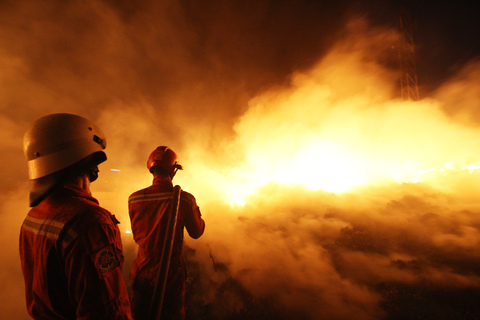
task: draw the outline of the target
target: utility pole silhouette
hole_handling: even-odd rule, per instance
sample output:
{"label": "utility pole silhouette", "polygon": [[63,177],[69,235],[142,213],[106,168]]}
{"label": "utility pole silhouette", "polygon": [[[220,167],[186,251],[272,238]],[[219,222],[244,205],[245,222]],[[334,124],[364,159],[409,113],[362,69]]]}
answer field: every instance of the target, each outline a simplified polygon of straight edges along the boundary
{"label": "utility pole silhouette", "polygon": [[414,33],[417,29],[416,21],[413,21],[408,11],[402,7],[398,16],[398,23],[400,34],[397,49],[398,47],[398,52],[400,64],[401,77],[400,81],[401,95],[404,100],[417,101],[419,100],[419,95],[417,75],[417,69],[415,55]]}

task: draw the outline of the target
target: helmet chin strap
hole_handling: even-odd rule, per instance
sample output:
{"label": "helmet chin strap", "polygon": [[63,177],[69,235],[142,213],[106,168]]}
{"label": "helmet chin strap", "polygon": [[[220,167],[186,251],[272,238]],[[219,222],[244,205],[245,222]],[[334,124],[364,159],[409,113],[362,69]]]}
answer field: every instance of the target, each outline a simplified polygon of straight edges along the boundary
{"label": "helmet chin strap", "polygon": [[93,181],[97,180],[98,176],[98,172],[99,172],[98,166],[95,166],[95,167],[91,169],[88,173],[88,177],[90,181],[91,182],[95,182]]}
{"label": "helmet chin strap", "polygon": [[173,179],[173,178],[176,174],[178,170],[183,170],[183,166],[179,164],[176,161],[173,167],[173,171],[171,175],[170,176],[171,179]]}

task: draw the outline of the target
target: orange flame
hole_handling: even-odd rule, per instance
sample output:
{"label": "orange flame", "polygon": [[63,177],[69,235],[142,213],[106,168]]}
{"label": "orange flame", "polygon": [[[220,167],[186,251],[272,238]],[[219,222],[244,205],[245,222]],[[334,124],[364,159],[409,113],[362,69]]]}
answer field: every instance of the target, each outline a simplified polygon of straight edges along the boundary
{"label": "orange flame", "polygon": [[[231,153],[232,164],[221,172],[223,181],[221,192],[228,203],[242,205],[247,197],[260,187],[270,183],[290,185],[301,185],[309,189],[342,192],[361,186],[377,184],[387,181],[406,182],[424,182],[439,184],[435,176],[460,170],[478,171],[480,160],[480,133],[478,129],[455,122],[442,111],[442,102],[426,99],[418,102],[397,100],[384,94],[390,90],[381,86],[383,73],[373,74],[363,80],[364,89],[356,85],[351,88],[343,87],[340,93],[335,93],[332,87],[340,76],[349,79],[349,75],[364,72],[355,68],[362,63],[348,61],[353,58],[335,60],[351,63],[349,68],[340,65],[339,70],[350,74],[328,74],[330,60],[328,56],[309,73],[295,75],[289,88],[273,89],[252,100],[248,111],[240,118],[235,127],[237,136],[227,144],[225,154]],[[378,96],[369,87],[376,87],[384,93]]]}

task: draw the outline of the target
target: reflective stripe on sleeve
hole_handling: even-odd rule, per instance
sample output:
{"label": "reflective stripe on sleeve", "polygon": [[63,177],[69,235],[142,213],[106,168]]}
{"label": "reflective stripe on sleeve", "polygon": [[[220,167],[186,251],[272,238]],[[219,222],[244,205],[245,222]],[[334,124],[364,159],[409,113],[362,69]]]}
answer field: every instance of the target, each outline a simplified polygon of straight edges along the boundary
{"label": "reflective stripe on sleeve", "polygon": [[[128,199],[128,204],[147,201],[162,200],[167,200],[172,198],[173,196],[173,192],[160,192],[162,193],[143,194],[130,196],[129,201]],[[184,192],[182,192],[180,201],[183,202],[187,202],[191,206],[192,202],[191,196]]]}
{"label": "reflective stripe on sleeve", "polygon": [[[60,234],[65,224],[56,220],[35,218],[27,215],[23,223],[22,228],[27,231],[33,232],[34,234],[45,237],[52,240],[58,240]],[[62,240],[62,246],[65,248],[77,238],[77,234],[73,229],[69,229]]]}
{"label": "reflective stripe on sleeve", "polygon": [[130,204],[138,202],[146,201],[159,200],[167,200],[173,197],[173,193],[171,192],[164,192],[162,193],[144,194],[133,196],[130,197],[128,203]]}

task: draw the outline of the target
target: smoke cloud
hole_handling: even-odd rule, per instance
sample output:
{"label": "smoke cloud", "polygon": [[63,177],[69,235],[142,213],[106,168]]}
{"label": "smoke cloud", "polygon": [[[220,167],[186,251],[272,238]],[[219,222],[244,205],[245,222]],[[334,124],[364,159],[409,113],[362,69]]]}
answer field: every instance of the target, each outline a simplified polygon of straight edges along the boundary
{"label": "smoke cloud", "polygon": [[128,195],[152,182],[145,163],[150,152],[159,145],[168,145],[178,153],[184,168],[173,181],[195,195],[207,225],[205,234],[199,240],[185,239],[188,267],[187,319],[476,319],[480,314],[480,255],[477,248],[480,243],[480,133],[478,113],[478,60],[468,60],[455,74],[417,101],[402,101],[399,93],[396,43],[399,35],[393,27],[376,24],[346,1],[329,6],[320,2],[261,1],[254,5],[240,0],[201,5],[193,1],[167,1],[138,4],[130,1],[8,2],[1,3],[0,53],[1,79],[0,111],[2,164],[0,241],[6,243],[0,268],[1,318],[28,319],[24,301],[24,286],[18,254],[18,237],[21,224],[28,210],[28,179],[22,151],[22,135],[32,121],[51,112],[72,112],[94,120],[107,135],[107,161],[100,166],[100,178],[92,186],[92,194],[120,220],[126,259],[124,269],[126,283],[136,248],[131,235],[127,207]]}

